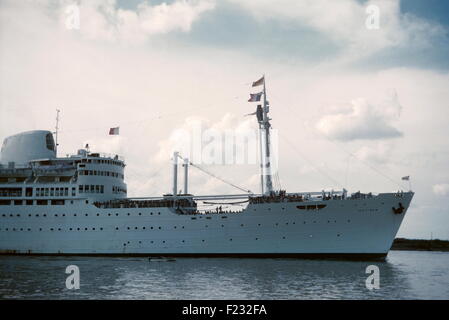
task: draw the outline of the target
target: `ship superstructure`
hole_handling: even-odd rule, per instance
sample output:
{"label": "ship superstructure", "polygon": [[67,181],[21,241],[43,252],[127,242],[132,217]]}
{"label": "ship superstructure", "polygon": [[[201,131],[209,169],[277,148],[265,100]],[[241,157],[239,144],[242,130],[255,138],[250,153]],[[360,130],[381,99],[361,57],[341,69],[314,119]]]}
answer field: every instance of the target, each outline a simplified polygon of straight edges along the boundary
{"label": "ship superstructure", "polygon": [[[57,158],[56,150],[57,146],[50,131],[29,131],[6,138],[2,146],[0,164],[0,252],[11,254],[55,254],[162,255],[260,255],[264,256],[305,255],[349,255],[381,257],[387,254],[413,197],[413,192],[382,193],[377,195],[357,193],[348,195],[346,191],[289,193],[284,190],[273,190],[271,172],[269,103],[266,97],[265,81],[262,77],[264,89],[250,101],[260,101],[263,94],[263,103],[257,106],[255,114],[259,124],[261,149],[261,194],[209,195],[197,196],[188,193],[188,173],[190,162],[177,153],[173,154],[173,192],[159,197],[128,198],[124,174],[125,162],[120,156],[92,152],[87,148],[79,149],[75,155]],[[180,158],[184,169],[184,189],[178,193],[178,162]],[[201,210],[198,203],[215,205],[213,209]]]}

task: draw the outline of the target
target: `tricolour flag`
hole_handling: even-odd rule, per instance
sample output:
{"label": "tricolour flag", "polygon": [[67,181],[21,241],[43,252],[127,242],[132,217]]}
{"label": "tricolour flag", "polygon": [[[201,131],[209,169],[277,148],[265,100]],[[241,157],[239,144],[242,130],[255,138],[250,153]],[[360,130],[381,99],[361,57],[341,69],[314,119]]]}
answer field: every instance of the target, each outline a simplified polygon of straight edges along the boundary
{"label": "tricolour flag", "polygon": [[253,81],[252,87],[258,86],[264,84],[264,76],[258,80],[254,82]]}
{"label": "tricolour flag", "polygon": [[114,127],[116,128],[110,128],[109,133],[109,135],[119,135],[119,127]]}
{"label": "tricolour flag", "polygon": [[248,102],[255,102],[260,101],[261,97],[263,93],[264,92],[260,92],[258,93],[250,94],[250,100],[249,98]]}
{"label": "tricolour flag", "polygon": [[409,181],[410,176],[404,176],[403,178],[402,176],[402,180]]}

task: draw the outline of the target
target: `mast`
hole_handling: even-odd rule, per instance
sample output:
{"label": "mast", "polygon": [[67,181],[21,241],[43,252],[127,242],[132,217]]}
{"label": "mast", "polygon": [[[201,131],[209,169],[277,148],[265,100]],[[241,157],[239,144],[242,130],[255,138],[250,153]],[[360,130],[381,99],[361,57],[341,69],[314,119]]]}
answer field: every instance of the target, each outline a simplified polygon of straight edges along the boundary
{"label": "mast", "polygon": [[56,120],[55,133],[55,154],[57,158],[58,139],[59,122],[59,116],[60,110],[58,109],[56,109],[57,114],[56,116]]}
{"label": "mast", "polygon": [[269,103],[267,99],[266,87],[265,80],[265,74],[263,77],[263,96],[264,96],[262,112],[262,117],[259,121],[260,140],[261,150],[260,148],[261,158],[261,172],[262,194],[270,194],[273,190],[271,170],[270,135],[270,126],[271,128],[270,120],[272,120],[268,117],[269,109]]}

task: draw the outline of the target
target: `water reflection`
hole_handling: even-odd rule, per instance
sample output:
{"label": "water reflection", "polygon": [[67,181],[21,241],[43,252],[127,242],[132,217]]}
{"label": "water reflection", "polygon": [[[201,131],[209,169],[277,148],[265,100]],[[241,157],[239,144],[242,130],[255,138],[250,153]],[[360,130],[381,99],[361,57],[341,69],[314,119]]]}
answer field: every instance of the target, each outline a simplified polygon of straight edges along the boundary
{"label": "water reflection", "polygon": [[[392,251],[386,261],[348,261],[326,260],[276,259],[186,258],[179,258],[174,261],[150,261],[146,258],[76,257],[0,257],[0,297],[6,299],[16,298],[43,299],[417,299],[449,299],[449,283],[446,271],[449,260],[449,254],[445,253],[438,254],[425,252],[406,252]],[[80,267],[81,283],[81,290],[66,290],[65,285],[65,267],[71,263]],[[376,264],[380,270],[380,289],[371,291],[366,288],[365,281],[368,275],[364,272],[369,264]]]}

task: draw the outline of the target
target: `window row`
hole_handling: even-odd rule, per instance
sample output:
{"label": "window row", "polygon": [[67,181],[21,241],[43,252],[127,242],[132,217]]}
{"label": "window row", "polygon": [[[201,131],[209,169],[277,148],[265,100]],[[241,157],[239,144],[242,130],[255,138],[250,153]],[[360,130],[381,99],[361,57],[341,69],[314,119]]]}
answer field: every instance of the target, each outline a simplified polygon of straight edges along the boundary
{"label": "window row", "polygon": [[103,194],[104,192],[104,186],[102,185],[79,185],[79,193],[99,193]]}
{"label": "window row", "polygon": [[[39,197],[45,197],[52,196],[50,197],[57,196],[55,197],[62,196],[68,196],[69,194],[69,188],[67,187],[58,187],[54,188],[36,188],[36,196]],[[72,187],[71,192],[71,196],[76,196],[76,188]]]}
{"label": "window row", "polygon": [[120,173],[113,172],[107,171],[89,170],[80,170],[79,173],[79,175],[92,176],[92,175],[97,176],[103,176],[121,178],[122,180],[124,179],[124,175]]}
{"label": "window row", "polygon": [[[111,160],[101,159],[82,159],[81,162],[86,163],[106,164],[115,165],[122,167],[124,167],[124,163],[120,161]],[[91,154],[94,155],[96,154]]]}
{"label": "window row", "polygon": [[0,205],[13,205],[11,204],[18,205],[25,205],[23,204],[30,205],[48,205],[49,203],[52,205],[63,205],[65,204],[65,200],[61,199],[53,200],[36,200],[35,204],[33,200],[24,200],[26,201],[20,200],[13,200],[15,201],[9,200],[0,200]]}
{"label": "window row", "polygon": [[127,190],[126,189],[119,186],[114,186],[113,185],[112,190],[114,194],[119,194],[121,193],[126,194],[127,192]]}

